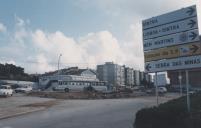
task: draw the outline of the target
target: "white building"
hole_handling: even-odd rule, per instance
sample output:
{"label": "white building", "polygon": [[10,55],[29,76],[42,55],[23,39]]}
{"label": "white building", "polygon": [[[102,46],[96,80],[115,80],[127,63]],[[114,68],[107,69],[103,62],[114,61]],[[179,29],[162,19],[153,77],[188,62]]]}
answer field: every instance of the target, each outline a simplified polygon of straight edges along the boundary
{"label": "white building", "polygon": [[132,68],[126,67],[125,70],[125,85],[131,87],[133,87],[135,85],[135,81],[134,77],[135,75],[134,74],[134,70]]}
{"label": "white building", "polygon": [[134,83],[136,86],[140,86],[141,81],[140,80],[140,71],[136,70],[134,72]]}
{"label": "white building", "polygon": [[105,83],[98,80],[100,79],[97,79],[95,71],[94,71],[90,69],[78,69],[78,67],[74,67],[72,68],[64,69],[59,72],[60,73],[58,76],[58,72],[55,72],[50,75],[46,75],[39,77],[39,86],[43,89],[51,89],[53,87],[58,85],[58,82],[64,81],[67,82],[72,85],[96,85]]}
{"label": "white building", "polygon": [[158,84],[156,85],[158,86],[165,86],[170,83],[170,81],[168,77],[167,78],[167,73],[160,73],[162,74],[157,74],[157,84],[156,82],[156,78],[154,75],[154,85]]}
{"label": "white building", "polygon": [[114,86],[125,86],[125,67],[123,66],[117,65],[119,64],[115,64],[112,62],[106,62],[105,64],[101,65],[97,65],[97,75],[99,80],[103,81],[107,81],[109,85]]}

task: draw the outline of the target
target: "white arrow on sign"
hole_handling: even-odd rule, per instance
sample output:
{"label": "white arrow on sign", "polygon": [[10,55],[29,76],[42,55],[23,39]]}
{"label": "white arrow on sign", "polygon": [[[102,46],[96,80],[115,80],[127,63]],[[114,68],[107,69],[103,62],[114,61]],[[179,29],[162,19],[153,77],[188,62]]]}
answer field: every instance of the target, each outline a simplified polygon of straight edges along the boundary
{"label": "white arrow on sign", "polygon": [[197,56],[182,57],[174,59],[161,60],[157,61],[156,61],[145,63],[145,71],[149,73],[152,72],[156,72],[172,70],[185,69],[200,68],[201,66],[201,55]]}
{"label": "white arrow on sign", "polygon": [[163,36],[167,35],[181,32],[194,29],[198,29],[197,17],[195,17],[181,21],[173,23],[168,24],[161,26],[149,29],[143,31],[143,39],[146,40],[152,38],[160,37]]}
{"label": "white arrow on sign", "polygon": [[186,43],[199,41],[199,34],[198,29],[194,29],[196,30],[193,30],[185,32],[178,33],[171,35],[155,38],[154,39],[144,40],[144,51],[151,50],[153,49],[165,47],[175,45],[184,44]]}
{"label": "white arrow on sign", "polygon": [[180,9],[169,13],[165,14],[155,17],[149,19],[143,20],[142,24],[143,26],[143,30],[146,29],[153,27],[154,27],[168,23],[173,22],[184,19],[192,17],[197,15],[196,6],[194,6],[196,5]]}

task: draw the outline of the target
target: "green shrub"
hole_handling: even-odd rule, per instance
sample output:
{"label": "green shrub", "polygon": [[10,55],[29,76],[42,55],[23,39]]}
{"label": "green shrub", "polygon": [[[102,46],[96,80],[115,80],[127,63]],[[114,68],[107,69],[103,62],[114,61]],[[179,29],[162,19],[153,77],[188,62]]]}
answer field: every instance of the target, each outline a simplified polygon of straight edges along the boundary
{"label": "green shrub", "polygon": [[172,100],[166,103],[162,104],[157,107],[147,108],[141,110],[137,112],[135,121],[134,126],[134,128],[201,128],[201,93],[196,93],[196,94],[190,96],[191,102],[191,108],[192,106],[191,113],[189,113],[187,112],[186,103],[186,97],[182,97],[178,99]]}

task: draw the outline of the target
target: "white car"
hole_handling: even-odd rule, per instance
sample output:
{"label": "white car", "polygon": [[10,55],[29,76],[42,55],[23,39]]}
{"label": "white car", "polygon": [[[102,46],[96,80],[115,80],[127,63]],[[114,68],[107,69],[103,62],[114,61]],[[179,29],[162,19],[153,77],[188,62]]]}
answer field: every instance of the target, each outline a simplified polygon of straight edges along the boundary
{"label": "white car", "polygon": [[167,91],[166,87],[158,87],[158,92],[161,93],[166,93]]}
{"label": "white car", "polygon": [[12,96],[13,95],[13,91],[10,86],[6,85],[1,85],[0,88],[0,96],[7,96],[5,97],[9,96]]}
{"label": "white car", "polygon": [[20,87],[15,89],[15,92],[18,93],[27,93],[32,91],[32,87],[27,85],[22,85],[24,86],[20,86]]}

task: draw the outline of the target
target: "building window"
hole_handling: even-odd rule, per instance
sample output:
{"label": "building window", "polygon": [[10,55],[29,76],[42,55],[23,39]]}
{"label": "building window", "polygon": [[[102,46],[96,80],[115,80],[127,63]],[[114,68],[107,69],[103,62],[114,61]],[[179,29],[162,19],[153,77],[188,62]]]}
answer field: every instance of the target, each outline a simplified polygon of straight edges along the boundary
{"label": "building window", "polygon": [[62,81],[57,82],[60,84],[58,85],[62,85]]}

